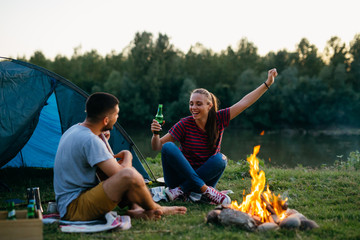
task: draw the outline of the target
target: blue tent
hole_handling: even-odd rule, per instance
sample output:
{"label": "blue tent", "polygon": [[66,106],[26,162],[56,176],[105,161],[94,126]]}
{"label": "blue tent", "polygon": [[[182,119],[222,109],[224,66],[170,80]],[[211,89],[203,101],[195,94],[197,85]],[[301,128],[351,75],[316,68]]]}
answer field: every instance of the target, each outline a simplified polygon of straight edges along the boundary
{"label": "blue tent", "polygon": [[[84,120],[86,116],[85,111],[85,104],[86,100],[89,95],[71,82],[56,74],[38,66],[17,60],[0,57],[0,168],[9,167],[33,167],[52,168],[54,164],[54,160],[57,148],[61,135],[71,126]],[[125,149],[131,151],[133,155],[133,166],[142,174],[145,179],[151,180],[151,179],[141,162],[138,156],[141,156],[149,171],[152,173],[143,156],[129,136],[119,123],[116,123],[111,133],[111,137],[109,141],[110,145],[115,153]]]}

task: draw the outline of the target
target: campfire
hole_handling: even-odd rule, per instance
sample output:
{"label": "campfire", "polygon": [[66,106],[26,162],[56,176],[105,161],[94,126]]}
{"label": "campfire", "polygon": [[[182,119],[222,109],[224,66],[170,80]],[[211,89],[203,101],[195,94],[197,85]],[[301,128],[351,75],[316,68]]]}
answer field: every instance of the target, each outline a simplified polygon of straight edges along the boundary
{"label": "campfire", "polygon": [[285,213],[287,209],[287,198],[284,200],[281,199],[280,194],[277,196],[270,191],[268,184],[266,191],[264,191],[266,180],[265,176],[265,172],[259,169],[259,160],[256,156],[260,149],[260,145],[254,147],[253,153],[247,159],[250,165],[250,173],[252,180],[251,193],[243,197],[243,202],[239,205],[237,201],[233,201],[230,206],[230,208],[244,212],[249,214],[253,216],[255,220],[262,222],[275,222],[279,220],[283,220],[286,216]]}
{"label": "campfire", "polygon": [[[308,219],[296,210],[288,208],[287,197],[283,200],[280,195],[276,195],[271,192],[268,185],[265,191],[265,182],[266,184],[265,172],[259,169],[259,160],[256,156],[260,149],[260,145],[254,147],[253,153],[247,159],[250,165],[250,174],[252,178],[251,192],[243,197],[243,202],[239,205],[237,201],[233,201],[229,206],[222,206],[219,208],[211,211],[207,214],[206,221],[208,223],[219,223],[223,225],[234,225],[249,231],[262,231],[275,230],[281,228],[307,230],[320,227],[313,221]],[[245,189],[243,194],[245,195]]]}

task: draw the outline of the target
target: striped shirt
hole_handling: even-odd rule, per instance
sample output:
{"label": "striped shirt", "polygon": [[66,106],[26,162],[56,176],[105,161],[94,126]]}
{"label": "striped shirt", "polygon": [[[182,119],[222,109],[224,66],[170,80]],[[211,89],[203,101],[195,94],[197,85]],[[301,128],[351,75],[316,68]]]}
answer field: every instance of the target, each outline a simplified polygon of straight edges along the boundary
{"label": "striped shirt", "polygon": [[219,130],[219,136],[216,142],[216,150],[210,150],[207,146],[207,139],[208,137],[206,133],[196,125],[194,118],[190,116],[183,118],[178,122],[169,130],[169,134],[180,143],[180,149],[193,168],[196,169],[203,165],[208,159],[208,158],[217,153],[220,152],[222,138],[224,130],[229,124],[230,120],[230,108],[226,108],[218,111],[217,114],[217,126]]}

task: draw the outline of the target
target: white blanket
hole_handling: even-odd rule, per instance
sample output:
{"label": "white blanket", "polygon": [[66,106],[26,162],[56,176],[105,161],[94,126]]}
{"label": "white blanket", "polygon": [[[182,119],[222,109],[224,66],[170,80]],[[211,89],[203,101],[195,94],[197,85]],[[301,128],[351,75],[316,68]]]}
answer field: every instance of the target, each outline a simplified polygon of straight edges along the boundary
{"label": "white blanket", "polygon": [[[70,233],[74,232],[79,233],[88,233],[106,231],[113,229],[117,229],[126,230],[131,228],[131,219],[128,215],[121,216],[116,214],[118,213],[111,211],[113,212],[110,212],[105,215],[106,223],[102,224],[94,224],[94,221],[85,222],[83,222],[87,224],[79,224],[79,222],[74,222],[66,221],[70,223],[71,224],[65,225],[60,225],[61,231],[64,232]],[[59,222],[63,224],[65,222]]]}

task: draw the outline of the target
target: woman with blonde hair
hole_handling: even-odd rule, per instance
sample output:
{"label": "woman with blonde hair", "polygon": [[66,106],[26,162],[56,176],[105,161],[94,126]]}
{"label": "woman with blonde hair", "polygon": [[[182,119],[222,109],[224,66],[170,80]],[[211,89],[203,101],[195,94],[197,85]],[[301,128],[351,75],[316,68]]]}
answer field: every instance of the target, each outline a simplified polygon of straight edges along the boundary
{"label": "woman with blonde hair", "polygon": [[[161,155],[164,176],[166,187],[165,192],[170,200],[174,200],[190,192],[196,192],[201,193],[213,203],[226,205],[232,203],[229,196],[216,190],[215,187],[225,169],[227,162],[227,157],[220,152],[221,142],[224,130],[228,126],[230,121],[258,100],[269,88],[274,82],[277,72],[275,68],[268,71],[268,77],[266,81],[239,101],[229,108],[218,110],[217,98],[206,89],[200,88],[193,90],[190,97],[189,106],[191,116],[183,118],[172,127],[167,134],[160,138],[157,132],[161,129],[161,125],[154,119],[151,125],[151,130],[153,134],[151,141],[152,150],[161,151]],[[173,143],[176,141],[180,142],[180,149]]]}

